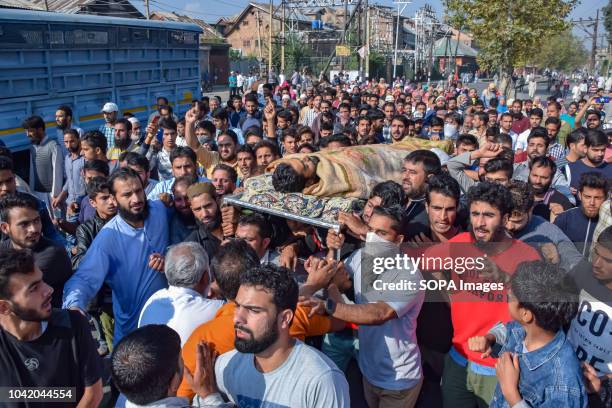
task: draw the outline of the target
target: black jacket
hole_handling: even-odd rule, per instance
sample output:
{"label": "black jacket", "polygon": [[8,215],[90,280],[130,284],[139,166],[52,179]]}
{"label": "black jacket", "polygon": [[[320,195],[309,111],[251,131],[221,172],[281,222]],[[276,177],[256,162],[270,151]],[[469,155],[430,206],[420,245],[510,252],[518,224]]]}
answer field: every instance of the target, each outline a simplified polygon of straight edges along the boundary
{"label": "black jacket", "polygon": [[96,214],[93,218],[78,226],[75,234],[76,238],[76,254],[72,256],[71,260],[73,269],[77,269],[83,257],[86,253],[94,239],[100,231],[107,221],[103,220]]}
{"label": "black jacket", "polygon": [[185,240],[187,242],[197,242],[203,247],[210,259],[214,256],[218,249],[221,243],[221,241],[212,234],[208,230],[204,225],[199,225],[198,229],[192,232]]}

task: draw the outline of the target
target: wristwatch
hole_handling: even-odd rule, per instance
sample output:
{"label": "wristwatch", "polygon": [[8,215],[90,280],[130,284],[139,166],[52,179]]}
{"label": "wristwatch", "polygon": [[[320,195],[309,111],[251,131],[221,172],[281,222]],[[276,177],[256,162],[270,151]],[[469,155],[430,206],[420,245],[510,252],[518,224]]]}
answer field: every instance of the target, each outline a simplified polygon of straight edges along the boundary
{"label": "wristwatch", "polygon": [[332,316],[335,311],[336,307],[336,303],[333,299],[329,298],[328,297],[325,303],[325,310],[327,314],[327,315]]}

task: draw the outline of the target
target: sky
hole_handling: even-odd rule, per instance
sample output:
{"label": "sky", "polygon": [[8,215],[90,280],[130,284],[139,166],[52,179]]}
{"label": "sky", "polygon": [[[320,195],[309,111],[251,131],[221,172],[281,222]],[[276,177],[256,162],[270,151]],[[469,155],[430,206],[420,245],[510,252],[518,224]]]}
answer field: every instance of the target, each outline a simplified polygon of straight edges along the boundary
{"label": "sky", "polygon": [[[249,2],[248,0],[149,0],[151,11],[159,10],[166,11],[174,11],[180,14],[186,14],[195,18],[199,18],[209,22],[214,22],[220,17],[227,16],[231,16],[242,11]],[[581,0],[570,15],[572,19],[595,17],[596,9],[604,7],[608,2],[608,0]],[[407,6],[403,14],[407,16],[414,16],[415,11],[427,3],[431,4],[434,9],[441,16],[443,11],[442,0],[413,0],[413,2]],[[370,0],[371,2],[389,6],[393,6],[393,0]],[[144,0],[131,0],[134,5],[143,11]],[[585,33],[575,28],[574,33],[581,38],[585,38]],[[589,41],[585,41],[585,45],[589,50],[591,45]],[[257,0],[263,3],[269,0]],[[275,4],[279,4],[279,0],[275,0]],[[599,28],[603,30],[601,23]]]}

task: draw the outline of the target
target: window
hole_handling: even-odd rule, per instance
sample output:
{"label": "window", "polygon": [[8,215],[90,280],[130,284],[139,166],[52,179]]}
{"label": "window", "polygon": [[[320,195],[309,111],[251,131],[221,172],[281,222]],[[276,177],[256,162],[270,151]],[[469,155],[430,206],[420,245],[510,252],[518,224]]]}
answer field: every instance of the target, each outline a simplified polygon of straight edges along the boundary
{"label": "window", "polygon": [[0,43],[4,47],[10,47],[41,48],[44,46],[47,29],[46,25],[39,25],[24,23],[5,23],[0,25]]}
{"label": "window", "polygon": [[250,47],[250,45],[251,41],[249,40],[243,40],[242,44],[244,48],[245,47]]}

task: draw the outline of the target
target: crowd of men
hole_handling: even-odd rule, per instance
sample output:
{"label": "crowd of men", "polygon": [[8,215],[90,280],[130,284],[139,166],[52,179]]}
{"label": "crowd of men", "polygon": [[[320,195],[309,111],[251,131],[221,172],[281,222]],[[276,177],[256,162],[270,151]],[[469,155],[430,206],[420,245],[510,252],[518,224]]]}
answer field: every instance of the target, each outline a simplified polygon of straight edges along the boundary
{"label": "crowd of men", "polygon": [[[48,129],[40,116],[27,117],[22,124],[31,141],[29,174],[17,175],[10,150],[0,150],[0,387],[74,387],[73,405],[93,406],[388,407],[562,407],[609,406],[612,402],[612,163],[612,139],[605,127],[603,91],[566,106],[551,98],[545,101],[506,100],[492,84],[480,93],[457,82],[440,87],[367,81],[304,85],[284,80],[242,93],[234,89],[229,100],[203,97],[181,116],[163,96],[157,99],[157,110],[144,122],[110,102],[101,107],[105,123],[97,130],[85,131],[74,125],[71,106],[58,106],[55,128]],[[360,208],[338,214],[339,232],[222,204],[224,196],[241,191],[247,179],[264,173],[271,162],[287,155],[303,152],[304,167],[316,166],[312,153],[369,144],[393,144],[409,138],[452,141],[454,154],[418,149],[405,156],[401,179],[380,182]],[[402,298],[373,298],[368,255],[409,253],[416,257],[484,257],[489,278],[507,284],[493,299],[482,291],[454,292],[441,289],[406,291]],[[462,271],[417,266],[409,280],[454,281]],[[402,273],[392,268],[381,274],[390,283]]]}

